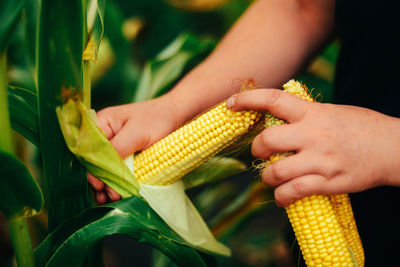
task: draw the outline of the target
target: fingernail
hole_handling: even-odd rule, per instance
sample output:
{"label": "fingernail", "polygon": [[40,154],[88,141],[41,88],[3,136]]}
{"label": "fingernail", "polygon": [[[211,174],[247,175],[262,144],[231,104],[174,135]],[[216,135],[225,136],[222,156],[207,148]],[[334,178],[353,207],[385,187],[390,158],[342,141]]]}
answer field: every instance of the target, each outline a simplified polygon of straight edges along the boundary
{"label": "fingernail", "polygon": [[231,96],[227,101],[227,107],[230,108],[234,106],[235,102],[235,96]]}

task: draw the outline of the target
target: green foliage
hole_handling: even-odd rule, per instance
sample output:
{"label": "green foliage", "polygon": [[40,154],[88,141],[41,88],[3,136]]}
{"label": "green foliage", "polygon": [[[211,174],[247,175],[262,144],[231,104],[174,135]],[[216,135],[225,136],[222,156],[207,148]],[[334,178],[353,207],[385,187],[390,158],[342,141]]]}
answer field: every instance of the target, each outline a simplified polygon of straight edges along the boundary
{"label": "green foliage", "polygon": [[11,127],[31,142],[37,146],[40,146],[39,128],[38,123],[37,100],[37,94],[35,90],[33,90],[12,86],[8,86],[8,97],[10,117],[11,123]]}
{"label": "green foliage", "polygon": [[42,207],[43,201],[42,195],[38,185],[24,164],[14,156],[0,151],[0,168],[1,172],[0,181],[1,186],[0,189],[0,211],[3,212],[6,217],[12,217],[22,213],[26,216],[30,216],[35,213],[40,211]]}
{"label": "green foliage", "polygon": [[213,43],[207,40],[201,40],[190,34],[182,34],[163,50],[152,60],[145,64],[133,102],[138,102],[148,100],[160,95],[170,88],[171,84],[175,81],[182,75],[185,66],[198,55],[211,50]]}
{"label": "green foliage", "polygon": [[64,97],[74,95],[79,98],[82,93],[82,60],[84,31],[83,24],[82,7],[81,1],[61,1],[43,0],[40,7],[37,55],[38,107],[40,134],[40,149],[42,153],[43,169],[43,180],[46,206],[49,213],[49,228],[53,229],[68,217],[75,215],[90,206],[86,177],[86,171],[69,151],[66,146],[59,127],[55,110],[62,102]]}
{"label": "green foliage", "polygon": [[87,20],[86,21],[86,27],[88,32],[88,36],[85,41],[86,41],[86,46],[85,50],[83,54],[83,60],[92,60],[95,62],[97,59],[97,55],[100,43],[104,33],[104,20],[105,10],[106,4],[105,6],[106,1],[96,0],[89,0],[86,6],[86,12],[85,12]]}
{"label": "green foliage", "polygon": [[1,20],[0,27],[0,54],[2,54],[6,48],[9,39],[14,30],[22,9],[26,1],[27,0],[15,0],[11,1],[0,1],[0,22]]}
{"label": "green foliage", "polygon": [[0,129],[0,151],[5,151],[12,154],[14,151],[12,143],[11,128],[10,123],[8,106],[7,91],[7,81],[6,70],[7,68],[6,53],[0,53],[0,116],[1,120]]}
{"label": "green foliage", "polygon": [[245,170],[247,166],[240,161],[236,159],[225,157],[214,157],[186,175],[182,178],[186,189],[189,189],[197,186],[220,181],[227,178],[237,174]]}
{"label": "green foliage", "polygon": [[[152,246],[169,257],[179,266],[211,266],[216,264],[214,257],[204,257],[174,232],[150,207],[143,199],[134,196],[113,204],[94,208],[87,185],[86,170],[75,157],[80,157],[79,153],[72,154],[65,144],[56,116],[56,109],[70,99],[81,105],[82,98],[88,99],[86,109],[90,109],[90,69],[95,64],[90,62],[105,56],[111,58],[111,63],[93,87],[93,102],[95,107],[100,107],[149,99],[165,93],[213,49],[216,42],[251,2],[246,0],[232,0],[218,9],[208,12],[189,12],[173,7],[163,0],[134,1],[116,0],[107,2],[98,0],[78,1],[31,0],[27,1],[8,0],[0,2],[0,51],[4,51],[8,40],[15,40],[7,55],[11,58],[9,75],[11,83],[19,86],[8,85],[7,93],[0,102],[1,108],[8,110],[3,104],[8,96],[11,126],[39,148],[43,174],[41,179],[45,193],[45,206],[49,212],[49,227],[50,233],[37,249],[35,255],[37,266],[57,266],[102,265],[97,261],[90,262],[87,258],[93,249],[97,249],[103,237],[114,234],[122,234]],[[258,253],[277,240],[281,234],[272,229],[253,229],[252,235],[247,237],[244,230],[253,219],[270,209],[263,204],[272,197],[268,192],[257,192],[240,181],[221,181],[243,170],[245,166],[237,160],[222,158],[204,165],[184,178],[186,188],[192,188],[189,193],[196,196],[198,206],[220,237],[232,246],[232,240],[242,233],[240,245],[257,243]],[[36,184],[24,165],[14,157],[4,153],[0,154],[1,166],[0,208],[8,216],[22,210],[40,209],[42,200]],[[331,100],[332,82],[307,70],[299,77],[311,87],[322,88],[323,100]],[[110,155],[115,155],[125,172],[126,167],[108,142],[91,121],[91,129],[101,136],[103,143],[93,143],[104,154],[103,161],[107,161]],[[123,28],[127,20],[133,17],[141,21],[143,27],[136,37],[128,38],[124,33]],[[16,240],[28,244],[28,232],[18,230],[22,223],[20,219],[13,224],[11,231]],[[321,54],[323,59],[334,67],[338,47],[331,46]],[[99,176],[105,173],[98,162],[92,162],[92,172]],[[109,51],[98,49],[103,34],[110,43]],[[25,5],[24,25],[18,25],[19,14]],[[159,257],[158,266],[173,265],[170,261]],[[7,86],[6,71],[2,71],[0,83]],[[219,260],[218,262],[233,267],[233,259]],[[253,247],[248,246],[249,259],[253,256]],[[210,181],[214,182],[202,188],[198,186]],[[8,119],[6,112],[2,110],[1,116]],[[5,70],[5,52],[2,61]],[[94,259],[101,259],[101,255],[95,255]],[[137,191],[135,187],[127,196]],[[5,141],[10,147],[12,141]],[[250,262],[240,261],[242,265]],[[259,236],[257,231],[264,231]]]}
{"label": "green foliage", "polygon": [[151,209],[145,201],[140,198],[133,196],[133,197],[111,204],[96,208],[90,209],[75,217],[68,220],[52,232],[41,244],[35,251],[36,262],[37,266],[73,266],[81,264],[89,248],[106,236],[114,234],[123,234],[131,237],[141,242],[146,243],[157,248],[174,260],[180,266],[206,266],[198,253],[168,227],[155,212]]}

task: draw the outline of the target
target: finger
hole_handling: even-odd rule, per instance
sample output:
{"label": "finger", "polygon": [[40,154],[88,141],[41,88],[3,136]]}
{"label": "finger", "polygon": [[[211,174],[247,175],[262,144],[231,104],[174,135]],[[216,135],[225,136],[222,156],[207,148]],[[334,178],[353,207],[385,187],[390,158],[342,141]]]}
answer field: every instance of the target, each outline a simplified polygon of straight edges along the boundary
{"label": "finger", "polygon": [[291,125],[287,124],[268,128],[264,130],[258,135],[254,139],[252,143],[252,155],[258,158],[265,159],[269,157],[272,153],[276,152],[297,151],[301,148],[299,140],[299,135],[295,125]]}
{"label": "finger", "polygon": [[103,191],[99,191],[97,192],[96,193],[96,198],[98,203],[101,204],[101,205],[106,203],[107,201],[107,196],[105,192]]}
{"label": "finger", "polygon": [[108,196],[110,200],[114,202],[120,200],[120,195],[111,188],[107,186],[105,186],[105,191],[106,191]]}
{"label": "finger", "polygon": [[277,89],[258,89],[254,90],[245,92],[231,96],[228,100],[227,103],[228,108],[235,110],[242,110],[246,109],[253,110],[266,110],[270,112],[274,115],[289,122],[295,121],[302,117],[306,111],[309,103],[302,99],[298,97]]}
{"label": "finger", "polygon": [[275,162],[263,170],[262,177],[263,182],[272,187],[276,187],[294,178],[299,177],[310,174],[317,174],[317,166],[313,163],[314,161],[308,159],[309,157],[304,153],[299,153],[282,159]]}
{"label": "finger", "polygon": [[111,139],[111,142],[116,150],[120,155],[123,159],[137,151],[141,150],[144,142],[143,142],[142,138],[139,137],[134,134],[129,128],[130,127],[123,127],[114,138]]}
{"label": "finger", "polygon": [[90,173],[88,171],[87,176],[88,181],[93,188],[97,191],[103,190],[104,186],[104,183],[100,180],[98,179]]}
{"label": "finger", "polygon": [[98,112],[97,117],[97,124],[98,126],[106,136],[108,140],[109,138],[110,140],[113,136],[114,138],[115,133],[113,129],[110,121],[108,117],[100,115],[102,114]]}
{"label": "finger", "polygon": [[281,185],[275,189],[275,201],[278,206],[285,207],[299,199],[303,198],[307,196],[324,194],[328,194],[329,191],[328,180],[324,177],[320,175],[310,174],[308,175],[302,176],[291,180]]}

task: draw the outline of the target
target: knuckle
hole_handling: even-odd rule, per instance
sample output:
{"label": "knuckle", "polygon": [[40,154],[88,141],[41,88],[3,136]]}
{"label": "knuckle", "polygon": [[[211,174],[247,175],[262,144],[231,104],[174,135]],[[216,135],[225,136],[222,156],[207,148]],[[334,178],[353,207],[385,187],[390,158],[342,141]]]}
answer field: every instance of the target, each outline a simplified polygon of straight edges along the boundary
{"label": "knuckle", "polygon": [[104,109],[98,112],[97,113],[97,121],[98,125],[106,125],[110,122],[109,111],[108,113],[107,109]]}
{"label": "knuckle", "polygon": [[270,103],[271,104],[275,104],[278,100],[282,94],[284,92],[281,90],[267,90],[265,93],[265,97],[266,101]]}
{"label": "knuckle", "polygon": [[267,129],[266,129],[260,134],[260,138],[261,144],[263,147],[263,148],[267,149],[271,147],[272,145],[271,138],[272,140],[271,132]]}
{"label": "knuckle", "polygon": [[97,112],[97,116],[100,117],[104,117],[111,113],[113,108],[111,107],[107,107],[103,109],[101,109],[101,110]]}
{"label": "knuckle", "polygon": [[265,130],[260,133],[256,138],[255,142],[253,142],[252,147],[252,151],[251,151],[254,157],[266,159],[264,158],[267,158],[269,154],[269,149],[271,146],[269,139],[271,139],[267,136],[270,136],[266,128]]}
{"label": "knuckle", "polygon": [[282,207],[284,206],[285,198],[283,194],[281,193],[281,189],[280,191],[278,187],[277,189],[274,190],[274,197],[275,201],[278,206]]}
{"label": "knuckle", "polygon": [[325,177],[328,179],[332,179],[340,174],[342,171],[343,164],[342,164],[337,160],[333,157],[329,157],[325,162],[327,163],[325,168]]}
{"label": "knuckle", "polygon": [[278,161],[269,166],[271,174],[272,177],[276,184],[281,184],[285,179],[285,173],[284,175],[285,168],[283,168],[281,163],[279,162],[281,161]]}
{"label": "knuckle", "polygon": [[302,180],[300,179],[295,179],[292,181],[293,189],[297,194],[298,195],[305,195],[309,191],[308,188],[307,184]]}
{"label": "knuckle", "polygon": [[262,173],[262,179],[265,184],[269,186],[274,187],[274,186],[271,182],[271,180],[268,172],[268,168],[270,168],[270,165],[269,167],[265,168]]}
{"label": "knuckle", "polygon": [[97,125],[101,128],[106,127],[104,126],[108,126],[109,122],[110,121],[106,118],[104,117],[98,117],[97,121]]}

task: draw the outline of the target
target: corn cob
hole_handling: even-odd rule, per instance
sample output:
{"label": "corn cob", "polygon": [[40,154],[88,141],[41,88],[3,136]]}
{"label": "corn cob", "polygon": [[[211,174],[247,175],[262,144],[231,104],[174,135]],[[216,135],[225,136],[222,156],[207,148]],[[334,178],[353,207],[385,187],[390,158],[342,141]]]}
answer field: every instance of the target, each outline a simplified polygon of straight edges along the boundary
{"label": "corn cob", "polygon": [[[293,203],[286,208],[287,213],[302,252],[305,261],[308,266],[364,266],[364,255],[361,241],[359,237],[350,202],[346,193],[334,196],[327,196],[317,195],[304,198]],[[283,86],[286,92],[293,94],[309,102],[314,102],[314,100],[307,92],[307,88],[298,82],[291,80]],[[265,126],[270,127],[276,125],[284,124],[285,122],[275,117],[271,114],[267,112]],[[291,151],[284,153],[276,153],[271,156],[265,164],[267,166],[278,160],[291,155]]]}
{"label": "corn cob", "polygon": [[151,146],[134,157],[134,163],[135,173],[140,183],[155,185],[165,185],[173,183],[206,161],[219,152],[244,136],[261,120],[262,116],[260,112],[252,111],[241,111],[237,112],[231,111],[226,107],[226,101],[224,101],[192,121]]}
{"label": "corn cob", "polygon": [[337,217],[340,224],[344,232],[345,237],[347,243],[350,247],[359,266],[363,266],[365,261],[364,257],[364,253],[361,240],[358,234],[357,228],[350,202],[350,199],[347,194],[339,194],[330,196],[331,201]]}

